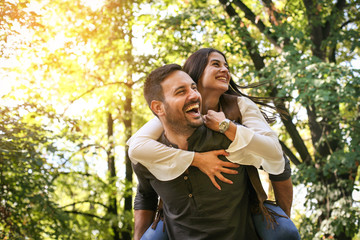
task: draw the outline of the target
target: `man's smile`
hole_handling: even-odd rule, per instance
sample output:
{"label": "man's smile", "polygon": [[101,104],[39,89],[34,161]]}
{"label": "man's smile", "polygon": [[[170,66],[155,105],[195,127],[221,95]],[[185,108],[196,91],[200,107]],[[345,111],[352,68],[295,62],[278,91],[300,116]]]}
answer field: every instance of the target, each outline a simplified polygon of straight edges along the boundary
{"label": "man's smile", "polygon": [[191,116],[196,117],[200,116],[200,110],[199,112],[200,107],[200,103],[198,102],[194,103],[192,103],[186,106],[185,109],[185,113],[188,114],[193,115]]}

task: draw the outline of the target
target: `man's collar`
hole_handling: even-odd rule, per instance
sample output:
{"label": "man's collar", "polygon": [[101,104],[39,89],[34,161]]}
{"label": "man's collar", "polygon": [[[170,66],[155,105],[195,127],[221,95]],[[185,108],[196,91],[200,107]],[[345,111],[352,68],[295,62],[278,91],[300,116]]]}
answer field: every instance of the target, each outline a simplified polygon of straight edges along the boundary
{"label": "man's collar", "polygon": [[167,146],[175,148],[179,148],[178,147],[177,145],[170,142],[167,138],[164,132],[163,132],[159,139],[157,140]]}
{"label": "man's collar", "polygon": [[[203,134],[205,134],[207,127],[203,124],[195,130],[191,136],[187,139],[188,143],[191,143],[197,139]],[[175,148],[179,148],[177,144],[174,144],[169,141],[166,136],[164,132],[163,132],[159,139],[157,140],[167,146]]]}

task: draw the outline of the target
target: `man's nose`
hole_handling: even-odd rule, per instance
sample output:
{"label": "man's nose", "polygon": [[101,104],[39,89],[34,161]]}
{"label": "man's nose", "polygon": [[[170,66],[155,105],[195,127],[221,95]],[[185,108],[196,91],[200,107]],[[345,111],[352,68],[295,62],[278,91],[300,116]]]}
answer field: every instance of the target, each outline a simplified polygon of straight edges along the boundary
{"label": "man's nose", "polygon": [[196,90],[195,89],[191,89],[189,98],[192,99],[198,99],[200,97],[200,93]]}

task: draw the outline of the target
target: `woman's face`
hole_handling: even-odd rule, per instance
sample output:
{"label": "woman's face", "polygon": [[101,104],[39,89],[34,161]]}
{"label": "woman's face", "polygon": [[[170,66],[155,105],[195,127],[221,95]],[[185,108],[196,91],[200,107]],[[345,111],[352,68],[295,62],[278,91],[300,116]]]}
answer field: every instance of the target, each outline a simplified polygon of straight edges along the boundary
{"label": "woman's face", "polygon": [[230,79],[230,73],[226,62],[224,57],[220,53],[216,52],[213,52],[209,55],[207,64],[198,82],[198,86],[199,92],[203,93],[205,91],[210,91],[208,90],[215,91],[213,90],[223,93],[228,90],[228,87]]}

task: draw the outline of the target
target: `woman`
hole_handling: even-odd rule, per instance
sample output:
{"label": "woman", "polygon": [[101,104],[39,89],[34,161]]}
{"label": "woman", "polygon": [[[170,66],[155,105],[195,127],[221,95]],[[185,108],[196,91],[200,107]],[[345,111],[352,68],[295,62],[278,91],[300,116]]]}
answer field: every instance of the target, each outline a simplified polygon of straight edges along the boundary
{"label": "woman", "polygon": [[[139,162],[148,168],[150,172],[160,180],[164,181],[174,179],[184,172],[191,165],[195,166],[208,175],[214,185],[220,190],[219,184],[215,181],[215,176],[224,182],[232,183],[220,173],[237,174],[234,169],[237,165],[219,160],[217,156],[221,154],[226,155],[230,161],[245,165],[252,165],[258,168],[261,167],[269,173],[276,174],[283,172],[284,166],[282,151],[276,133],[272,131],[266,122],[255,103],[246,97],[237,97],[242,95],[231,78],[225,56],[215,49],[205,48],[198,51],[191,55],[184,65],[184,71],[188,73],[197,84],[203,100],[202,111],[205,125],[215,131],[222,131],[233,143],[226,152],[220,150],[204,153],[195,153],[167,147],[154,140],[159,138],[163,130],[159,121],[155,119],[144,125],[129,141],[129,156],[134,163]],[[242,154],[236,156],[234,147],[238,149],[243,149]],[[237,125],[233,122],[227,121],[226,118],[240,122],[244,125]],[[268,234],[262,234],[263,229],[258,231],[263,239]],[[221,129],[221,124],[225,124],[225,129]],[[235,103],[233,100],[235,95]]]}

